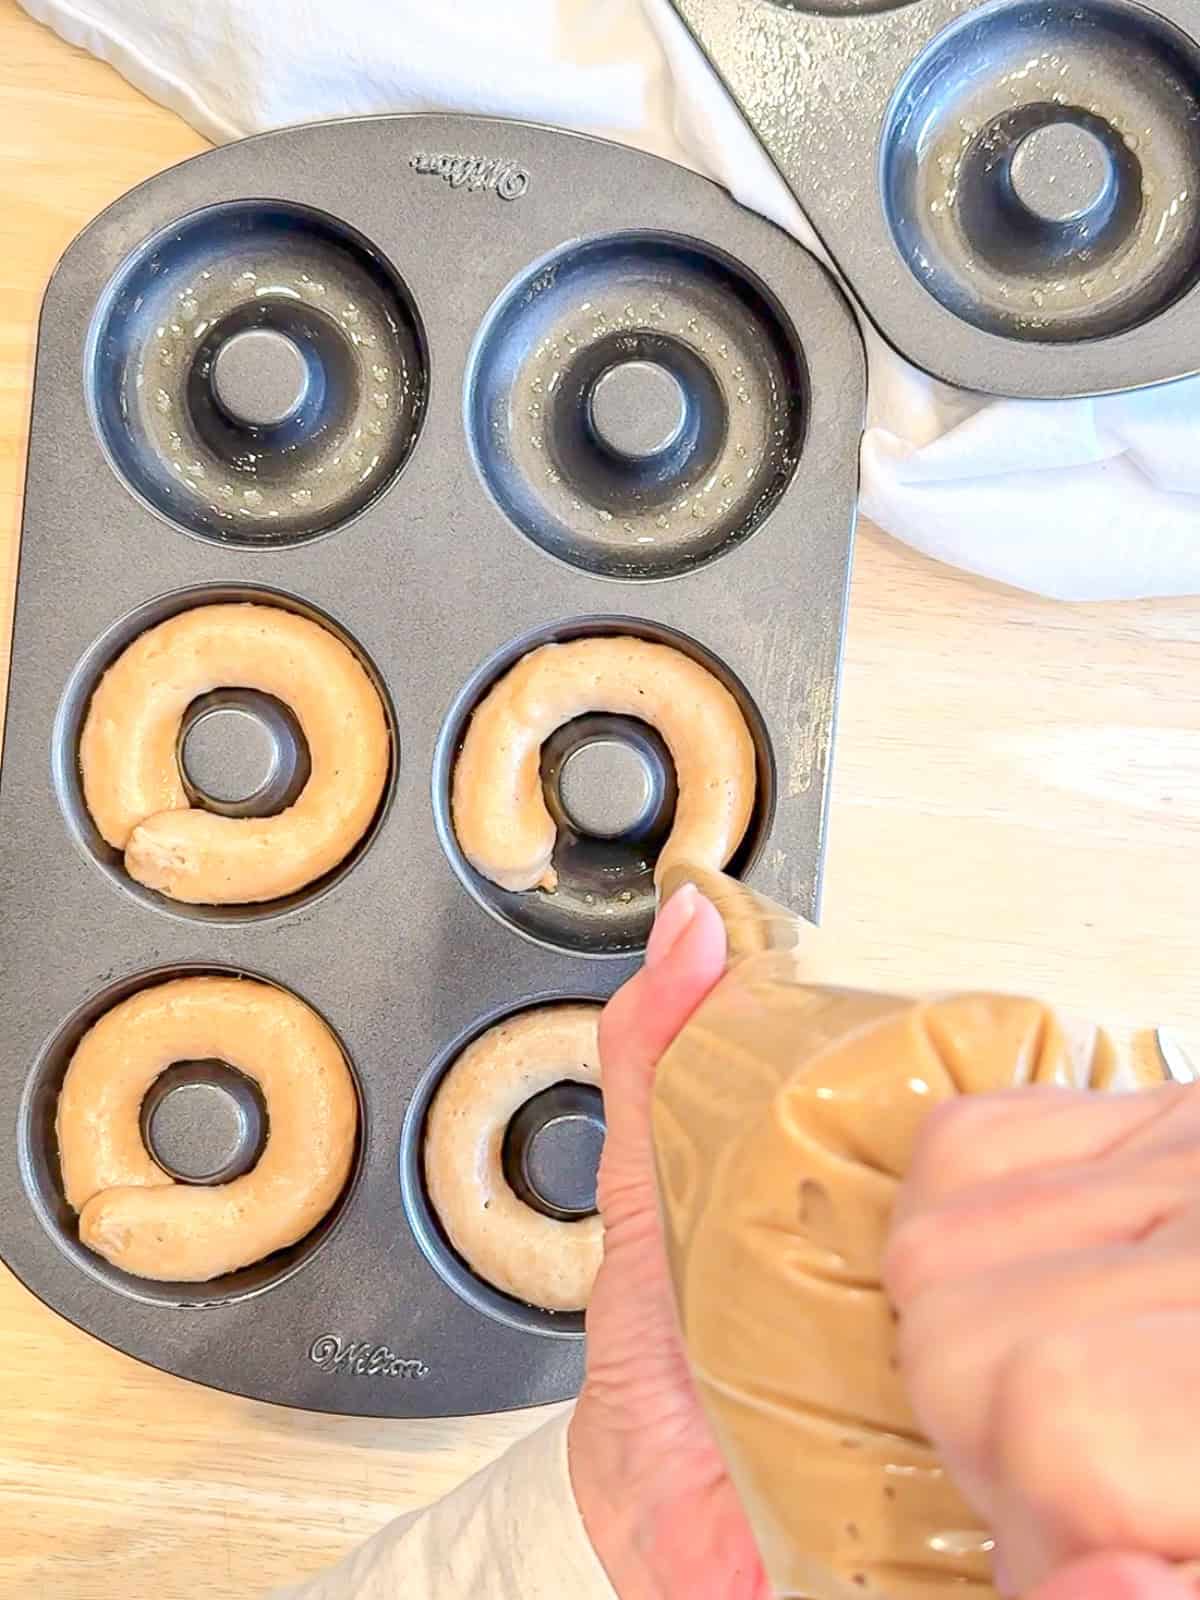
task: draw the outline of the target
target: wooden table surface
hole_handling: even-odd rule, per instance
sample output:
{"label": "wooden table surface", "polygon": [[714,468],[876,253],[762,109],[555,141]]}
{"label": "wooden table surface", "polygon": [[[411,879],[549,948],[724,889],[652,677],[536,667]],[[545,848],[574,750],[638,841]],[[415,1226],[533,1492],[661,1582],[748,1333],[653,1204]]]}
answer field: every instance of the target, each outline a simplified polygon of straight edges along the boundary
{"label": "wooden table surface", "polygon": [[[829,848],[825,922],[842,980],[1031,989],[1124,1029],[1166,1021],[1200,1060],[1200,983],[1195,975],[1200,876],[1200,601],[1062,607],[954,574],[864,528],[856,555]],[[438,1495],[532,1425],[532,1415],[419,1424],[331,1419],[234,1399],[158,1373],[104,1347],[55,1317],[0,1268],[0,1594],[49,1600],[236,1600],[322,1565],[396,1512]],[[42,289],[58,255],[81,225],[131,185],[205,145],[176,118],[0,0],[0,648],[6,652],[36,318]]]}

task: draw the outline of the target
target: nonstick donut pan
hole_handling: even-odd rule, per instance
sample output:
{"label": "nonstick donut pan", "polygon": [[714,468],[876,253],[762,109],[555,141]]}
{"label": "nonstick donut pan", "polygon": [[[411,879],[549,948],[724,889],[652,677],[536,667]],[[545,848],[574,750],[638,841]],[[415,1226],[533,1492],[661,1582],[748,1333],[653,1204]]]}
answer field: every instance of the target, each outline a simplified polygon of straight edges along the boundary
{"label": "nonstick donut pan", "polygon": [[992,0],[672,0],[768,150],[874,323],[888,341],[921,368],[958,386],[1000,394],[1035,398],[1099,395],[1200,372],[1200,16],[1193,0]]}
{"label": "nonstick donut pan", "polygon": [[[622,633],[672,643],[706,663],[741,703],[757,748],[759,798],[732,870],[807,915],[816,915],[865,381],[862,348],[849,308],[825,271],[781,233],[687,171],[613,145],[516,123],[414,115],[334,123],[273,134],[206,154],[149,182],[107,210],[69,249],[48,288],[40,329],[0,814],[3,1161],[0,1173],[0,1245],[10,1267],[43,1300],[92,1334],[167,1371],[260,1399],[344,1413],[429,1416],[501,1409],[568,1396],[582,1374],[581,1316],[546,1312],[490,1290],[452,1252],[427,1201],[420,1162],[422,1124],[441,1072],[490,1021],[549,999],[603,1000],[634,968],[653,914],[652,863],[675,803],[672,764],[653,728],[617,717],[580,718],[543,747],[543,787],[561,825],[558,893],[505,893],[476,876],[457,849],[448,806],[449,777],[469,713],[503,669],[540,642]],[[79,731],[98,676],[141,631],[196,604],[244,598],[321,620],[355,650],[383,696],[392,731],[392,776],[373,828],[335,873],[280,903],[189,907],[132,882],[92,825],[80,788]],[[324,1017],[342,1042],[362,1102],[357,1165],[339,1203],[310,1237],[256,1265],[203,1285],[128,1277],[83,1247],[62,1189],[54,1124],[58,1090],[75,1044],[99,1014],[146,985],[189,973],[251,974],[293,992]],[[191,803],[243,816],[281,810],[304,784],[308,751],[287,706],[231,685],[190,705],[178,746]],[[173,1064],[142,1103],[142,1133],[162,1165],[181,1180],[224,1181],[252,1165],[266,1129],[255,1088],[219,1060]],[[602,1126],[594,1093],[560,1086],[513,1118],[506,1146],[553,1216],[588,1206]]]}

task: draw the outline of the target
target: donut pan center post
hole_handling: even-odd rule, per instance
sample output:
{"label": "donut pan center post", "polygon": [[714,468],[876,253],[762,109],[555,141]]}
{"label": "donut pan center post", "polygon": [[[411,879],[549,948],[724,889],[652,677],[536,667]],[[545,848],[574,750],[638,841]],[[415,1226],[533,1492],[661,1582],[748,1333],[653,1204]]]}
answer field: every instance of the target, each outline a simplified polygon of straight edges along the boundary
{"label": "donut pan center post", "polygon": [[177,751],[184,786],[192,803],[219,814],[237,817],[261,817],[275,814],[295,802],[308,779],[311,763],[306,739],[292,710],[274,697],[254,690],[220,689],[195,700],[181,722]]}
{"label": "donut pan center post", "polygon": [[215,399],[232,422],[249,427],[276,427],[296,414],[304,404],[314,377],[311,366],[299,344],[286,334],[270,328],[249,328],[233,335],[219,347],[212,363],[211,382]]}
{"label": "donut pan center post", "polygon": [[543,1091],[525,1103],[509,1123],[503,1146],[504,1172],[512,1188],[526,1204],[548,1216],[569,1222],[595,1213],[597,1172],[606,1133],[601,1093],[589,1085],[563,1081]]}
{"label": "donut pan center post", "polygon": [[1047,123],[1033,129],[1020,140],[1010,160],[1009,179],[1018,202],[1034,217],[1051,224],[1071,223],[1099,210],[1112,190],[1115,174],[1114,163],[1104,142],[1087,128],[1069,121]]}
{"label": "donut pan center post", "polygon": [[663,454],[681,437],[687,420],[687,397],[676,376],[664,366],[648,360],[634,360],[613,365],[599,376],[589,395],[589,420],[596,438],[618,457],[639,460]]}
{"label": "donut pan center post", "polygon": [[223,1061],[211,1060],[173,1063],[154,1083],[143,1100],[140,1117],[143,1141],[154,1160],[177,1182],[209,1185],[229,1183],[254,1168],[265,1145],[268,1128],[267,1110],[258,1084]]}
{"label": "donut pan center post", "polygon": [[675,772],[660,738],[646,725],[619,718],[589,719],[590,729],[566,740],[566,750],[553,770],[558,804],[567,821],[583,836],[604,839],[640,837],[669,828],[675,801]]}

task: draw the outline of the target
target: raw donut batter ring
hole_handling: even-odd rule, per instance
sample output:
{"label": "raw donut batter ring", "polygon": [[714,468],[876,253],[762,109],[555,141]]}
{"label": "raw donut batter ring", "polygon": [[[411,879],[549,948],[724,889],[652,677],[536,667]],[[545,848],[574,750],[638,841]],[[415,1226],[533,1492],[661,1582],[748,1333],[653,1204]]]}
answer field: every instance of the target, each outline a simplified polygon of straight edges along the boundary
{"label": "raw donut batter ring", "polygon": [[725,866],[742,840],[752,812],[756,789],[755,749],[747,723],[733,695],[712,673],[678,649],[632,637],[601,636],[542,646],[521,659],[491,690],[473,714],[454,770],[452,804],[454,827],[461,849],[477,871],[506,890],[553,889],[558,879],[551,863],[557,832],[542,792],[540,765],[541,744],[559,727],[589,711],[636,717],[656,728],[665,741],[675,764],[678,794],[674,824],[655,867],[656,883],[674,859],[716,869]]}
{"label": "raw donut batter ring", "polygon": [[438,1089],[429,1112],[424,1137],[424,1171],[431,1204],[456,1251],[480,1277],[516,1299],[552,1311],[580,1311],[586,1306],[602,1256],[602,1222],[598,1215],[567,1222],[541,1214],[521,1200],[507,1182],[503,1167],[503,1147],[507,1126],[522,1104],[564,1080],[599,1086],[598,1005],[564,1004],[541,1007],[503,1020],[474,1041],[451,1066]]}
{"label": "raw donut batter ring", "polygon": [[[174,980],[142,990],[105,1013],[81,1040],[67,1070],[57,1109],[57,1133],[65,1198],[78,1213],[80,1242],[129,1274],[160,1281],[205,1282],[240,1269],[303,1238],[329,1212],[347,1181],[353,1160],[358,1122],[357,1097],[341,1047],[325,1023],[300,999],[264,983],[240,978],[198,977]],[[156,1077],[178,1060],[219,1059],[258,1082],[268,1111],[268,1138],[257,1165],[226,1185],[206,1186],[177,1183],[154,1162],[142,1139],[139,1108]]]}
{"label": "raw donut batter ring", "polygon": [[[105,840],[123,853],[130,877],[176,900],[200,905],[270,901],[296,891],[334,868],[364,835],[376,813],[388,776],[391,740],[381,700],[366,672],[348,648],[319,624],[276,606],[240,603],[203,606],[180,613],[139,636],[104,674],[89,704],[79,750],[86,807]],[[308,744],[311,774],[295,803],[275,816],[230,818],[190,807],[175,751],[182,718],[193,700],[221,687],[249,688],[272,695],[292,707]]]}

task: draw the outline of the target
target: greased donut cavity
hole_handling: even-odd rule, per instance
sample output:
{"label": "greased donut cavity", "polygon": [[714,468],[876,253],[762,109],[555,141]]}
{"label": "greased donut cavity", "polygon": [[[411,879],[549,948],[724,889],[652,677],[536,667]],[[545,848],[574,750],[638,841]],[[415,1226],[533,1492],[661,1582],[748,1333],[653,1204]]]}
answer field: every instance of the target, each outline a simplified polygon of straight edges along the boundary
{"label": "greased donut cavity", "polygon": [[503,1153],[506,1132],[513,1117],[535,1095],[565,1081],[599,1086],[598,1005],[563,1003],[536,1008],[498,1022],[466,1048],[447,1071],[434,1097],[425,1126],[423,1161],[426,1187],[432,1207],[455,1250],[482,1279],[514,1298],[550,1311],[580,1311],[586,1306],[602,1255],[602,1226],[598,1214],[568,1222],[542,1214],[519,1198],[505,1177]]}
{"label": "greased donut cavity", "polygon": [[[137,881],[175,900],[195,904],[242,904],[274,900],[304,887],[336,867],[363,837],[377,812],[390,771],[390,734],[380,695],[351,650],[320,624],[271,604],[233,603],[201,606],[179,613],[138,636],[105,672],[92,696],[80,739],[80,763],[86,807],[105,841],[124,853],[126,871]],[[215,688],[248,688],[273,696],[292,708],[308,746],[311,774],[294,804],[268,817],[228,817],[190,806],[179,768],[176,744],[184,715],[190,703]]]}
{"label": "greased donut cavity", "polygon": [[[173,1282],[205,1282],[235,1271],[300,1240],[331,1210],[349,1178],[356,1144],[359,1106],[351,1075],[338,1041],[321,1018],[299,999],[268,984],[248,979],[205,976],[175,979],[138,992],[106,1012],[86,1033],[71,1058],[58,1101],[56,1128],[64,1192],[79,1217],[80,1242],[119,1268],[138,1277]],[[139,1113],[146,1093],[162,1072],[178,1061],[212,1058],[236,1068],[258,1083],[267,1107],[268,1131],[264,1150],[253,1169],[228,1184],[212,1186],[177,1183],[157,1165],[143,1143]]]}
{"label": "greased donut cavity", "polygon": [[552,860],[557,832],[542,792],[539,759],[542,744],[555,729],[588,712],[603,711],[646,721],[662,735],[675,766],[678,790],[674,824],[655,867],[656,882],[673,861],[686,860],[709,868],[722,868],[735,853],[750,820],[756,792],[755,748],[752,736],[733,694],[708,670],[679,649],[631,636],[599,636],[543,645],[523,657],[492,688],[473,714],[453,773],[452,819],[460,847],[477,871],[506,890],[554,889],[557,879]]}

